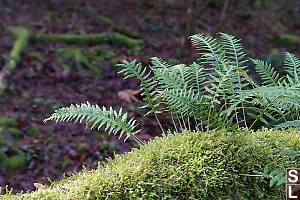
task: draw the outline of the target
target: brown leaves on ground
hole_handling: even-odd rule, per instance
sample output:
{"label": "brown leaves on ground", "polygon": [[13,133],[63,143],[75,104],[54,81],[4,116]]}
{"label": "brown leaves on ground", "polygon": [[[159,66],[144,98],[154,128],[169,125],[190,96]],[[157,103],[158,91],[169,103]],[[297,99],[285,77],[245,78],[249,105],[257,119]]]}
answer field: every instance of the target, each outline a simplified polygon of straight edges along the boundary
{"label": "brown leaves on ground", "polygon": [[127,89],[125,90],[119,91],[118,94],[117,94],[120,99],[124,100],[129,103],[135,102],[139,102],[139,100],[134,96],[140,93],[142,91],[138,90]]}
{"label": "brown leaves on ground", "polygon": [[41,190],[46,190],[46,185],[44,185],[40,183],[36,183],[32,184],[34,185],[36,189]]}

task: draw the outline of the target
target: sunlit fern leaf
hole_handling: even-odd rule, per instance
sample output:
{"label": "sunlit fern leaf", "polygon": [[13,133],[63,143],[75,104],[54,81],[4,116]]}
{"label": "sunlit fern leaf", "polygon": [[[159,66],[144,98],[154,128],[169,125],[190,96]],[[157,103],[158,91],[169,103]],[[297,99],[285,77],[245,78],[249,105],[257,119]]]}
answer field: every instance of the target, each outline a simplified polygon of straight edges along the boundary
{"label": "sunlit fern leaf", "polygon": [[152,110],[145,115],[152,113],[159,113],[160,111],[160,102],[154,100],[158,98],[156,95],[158,95],[157,94],[155,90],[153,90],[157,83],[156,79],[153,77],[151,77],[151,71],[147,73],[147,72],[146,68],[141,65],[141,63],[136,63],[135,59],[134,61],[130,62],[124,61],[126,63],[117,65],[123,69],[117,73],[123,73],[124,75],[124,79],[135,77],[139,79],[141,83],[141,88],[143,91],[141,95],[145,96],[144,100],[149,103],[143,107],[148,107]]}
{"label": "sunlit fern leaf", "polygon": [[126,132],[125,142],[129,137],[133,136],[141,130],[133,130],[137,127],[137,122],[133,118],[128,121],[127,113],[124,114],[121,109],[117,112],[111,108],[108,110],[104,107],[101,108],[97,105],[91,105],[88,101],[87,103],[83,103],[79,105],[78,104],[74,105],[73,104],[69,107],[61,108],[57,110],[48,118],[43,121],[45,122],[50,120],[54,120],[55,122],[62,121],[71,121],[76,120],[73,122],[81,121],[79,122],[85,121],[87,127],[90,126],[92,130],[95,126],[99,129],[102,127],[111,134],[112,132],[115,136],[118,132],[120,135],[119,139]]}
{"label": "sunlit fern leaf", "polygon": [[285,69],[289,75],[293,78],[296,84],[298,83],[298,84],[300,83],[299,79],[300,73],[300,61],[296,56],[292,54],[287,52],[285,56],[285,58],[284,65]]}
{"label": "sunlit fern leaf", "polygon": [[255,65],[256,72],[260,75],[260,78],[265,82],[261,83],[264,85],[275,86],[280,84],[283,78],[284,77],[280,78],[279,75],[280,74],[276,71],[274,69],[271,65],[266,62],[261,60],[257,60],[251,59],[251,60]]}
{"label": "sunlit fern leaf", "polygon": [[241,44],[239,39],[237,39],[233,36],[228,34],[222,33],[220,33],[221,37],[221,42],[223,49],[225,52],[225,54],[226,58],[230,60],[236,67],[244,69],[245,68],[243,65],[243,64],[248,61],[245,58],[245,53],[243,53],[243,48]]}

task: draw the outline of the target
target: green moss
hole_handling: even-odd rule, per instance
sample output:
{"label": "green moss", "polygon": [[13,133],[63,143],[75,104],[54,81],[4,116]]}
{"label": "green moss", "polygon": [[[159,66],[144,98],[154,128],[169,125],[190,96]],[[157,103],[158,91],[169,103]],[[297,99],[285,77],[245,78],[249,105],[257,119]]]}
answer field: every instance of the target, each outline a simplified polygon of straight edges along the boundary
{"label": "green moss", "polygon": [[35,125],[30,126],[28,129],[27,127],[26,134],[33,137],[37,137],[38,135],[38,130],[39,130],[37,126]]}
{"label": "green moss", "polygon": [[5,145],[7,145],[7,143],[4,135],[0,133],[0,146]]}
{"label": "green moss", "polygon": [[289,34],[283,34],[277,37],[275,37],[270,40],[273,44],[278,45],[280,45],[291,48],[296,47],[300,45],[300,37],[295,35]]}
{"label": "green moss", "polygon": [[4,116],[5,117],[0,117],[0,125],[7,127],[16,127],[17,125],[17,121],[14,119]]}
{"label": "green moss", "polygon": [[77,44],[81,45],[84,44],[89,45],[93,45],[105,43],[108,43],[114,46],[125,46],[130,48],[133,47],[139,46],[143,44],[143,41],[141,40],[134,39],[126,36],[119,33],[112,33],[90,34],[81,35],[69,34],[45,34],[39,33],[41,34],[36,34],[35,39],[37,42],[44,43],[57,43],[62,42],[70,44]]}
{"label": "green moss", "polygon": [[16,156],[8,157],[9,158],[5,159],[4,163],[3,163],[5,168],[10,171],[11,171],[23,168],[24,167],[28,164],[28,158],[26,156],[22,155],[14,155]]}
{"label": "green moss", "polygon": [[87,143],[80,143],[79,145],[75,147],[75,149],[78,153],[83,154],[87,153],[88,152],[87,147]]}
{"label": "green moss", "polygon": [[278,131],[265,129],[257,132],[246,132],[235,135],[219,132],[202,133],[198,132],[175,134],[170,134],[164,137],[158,138],[141,147],[123,155],[116,155],[114,160],[108,159],[106,165],[99,165],[97,169],[90,171],[84,170],[80,173],[52,184],[46,191],[37,191],[27,194],[9,195],[3,196],[3,199],[177,199],[231,199],[247,200],[262,199],[283,199],[285,194],[285,185],[270,188],[268,182],[261,177],[253,176],[253,170],[261,171],[264,166],[269,165],[270,170],[278,169],[283,170],[288,167],[300,167],[299,160],[291,161],[288,156],[281,153],[290,149],[290,147],[300,148],[300,138],[299,131],[292,130]]}
{"label": "green moss", "polygon": [[110,62],[111,66],[116,67],[118,63],[119,65],[120,63],[120,62],[119,58],[114,58],[110,59]]}
{"label": "green moss", "polygon": [[273,57],[280,57],[280,51],[277,49],[272,48],[268,50],[268,56]]}
{"label": "green moss", "polygon": [[18,128],[12,127],[8,127],[7,129],[8,133],[14,137],[14,138],[18,139],[22,138],[22,130],[21,132]]}
{"label": "green moss", "polygon": [[0,149],[0,163],[3,163],[7,158],[6,154],[2,151]]}
{"label": "green moss", "polygon": [[97,18],[99,21],[105,25],[112,25],[113,24],[112,20],[104,16],[100,15],[98,15]]}
{"label": "green moss", "polygon": [[104,92],[105,91],[103,86],[99,85],[100,86],[96,86],[98,87],[96,88],[98,92]]}

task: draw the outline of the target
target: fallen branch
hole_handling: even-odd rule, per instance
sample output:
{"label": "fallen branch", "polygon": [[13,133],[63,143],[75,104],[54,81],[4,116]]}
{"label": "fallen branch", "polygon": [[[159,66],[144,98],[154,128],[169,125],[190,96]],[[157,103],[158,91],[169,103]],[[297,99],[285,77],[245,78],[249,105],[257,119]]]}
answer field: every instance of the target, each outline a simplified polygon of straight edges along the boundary
{"label": "fallen branch", "polygon": [[142,45],[143,41],[138,39],[134,39],[116,32],[109,33],[91,34],[80,35],[72,34],[48,34],[40,33],[34,34],[29,31],[23,27],[8,28],[8,33],[17,38],[12,49],[9,56],[9,60],[0,72],[0,96],[6,87],[6,83],[5,79],[16,67],[21,60],[21,55],[25,48],[29,42],[29,40],[39,43],[58,43],[60,42],[69,44],[86,45],[95,45],[104,43],[108,43],[113,46],[125,46],[131,48],[138,47]]}
{"label": "fallen branch", "polygon": [[76,44],[80,45],[84,44],[89,45],[95,45],[104,43],[108,43],[114,46],[125,46],[130,48],[139,46],[143,44],[143,40],[133,39],[131,38],[116,32],[115,33],[111,33],[89,34],[84,35],[66,34],[47,34],[39,33],[35,35],[34,40],[39,43],[57,43],[61,42],[69,44]]}
{"label": "fallen branch", "polygon": [[11,74],[11,72],[15,69],[17,65],[21,60],[21,55],[28,43],[31,36],[31,33],[26,29],[22,27],[17,27],[13,28],[9,28],[8,31],[10,34],[16,37],[16,40],[10,53],[9,56],[7,64],[5,65],[4,66],[0,72],[0,95],[6,87],[6,84],[5,77]]}

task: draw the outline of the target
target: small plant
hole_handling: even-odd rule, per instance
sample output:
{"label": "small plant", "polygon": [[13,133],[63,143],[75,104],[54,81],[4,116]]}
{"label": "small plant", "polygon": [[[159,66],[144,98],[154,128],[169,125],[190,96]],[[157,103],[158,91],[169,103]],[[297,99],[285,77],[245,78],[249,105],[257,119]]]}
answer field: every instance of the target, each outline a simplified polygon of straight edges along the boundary
{"label": "small plant", "polygon": [[[135,61],[118,64],[123,69],[118,73],[123,73],[125,78],[134,77],[140,79],[142,94],[146,103],[142,108],[149,108],[148,114],[153,113],[164,134],[163,129],[157,115],[162,112],[171,113],[171,118],[179,121],[181,131],[190,126],[190,118],[196,121],[196,130],[223,129],[229,131],[238,131],[243,127],[250,129],[254,127],[271,126],[277,128],[292,127],[299,128],[300,124],[299,110],[300,106],[300,61],[294,54],[286,53],[284,67],[286,74],[281,77],[270,64],[260,60],[249,59],[255,64],[257,73],[264,82],[259,86],[248,74],[248,61],[239,40],[228,34],[221,33],[218,39],[202,34],[197,34],[190,37],[193,44],[199,52],[200,56],[199,60],[189,65],[181,64],[171,65],[156,56],[151,59],[152,63],[150,70]],[[142,142],[134,135],[140,131],[135,129],[138,123],[133,119],[128,119],[127,114],[122,113],[122,109],[116,111],[112,109],[101,108],[97,105],[91,105],[87,102],[82,104],[59,109],[46,120],[67,121],[75,119],[75,122],[85,120],[86,124],[92,128],[106,126],[105,130],[115,134],[120,133],[120,137],[126,132],[125,140],[131,137],[137,141]],[[188,126],[184,122],[183,118],[187,118]],[[174,129],[178,130],[174,122]],[[261,121],[262,125],[257,122]]]}

